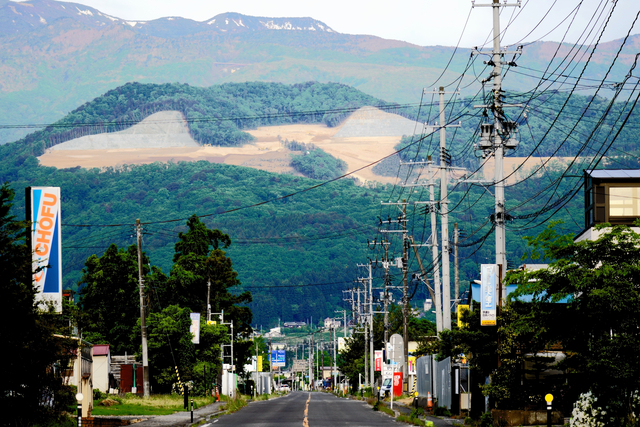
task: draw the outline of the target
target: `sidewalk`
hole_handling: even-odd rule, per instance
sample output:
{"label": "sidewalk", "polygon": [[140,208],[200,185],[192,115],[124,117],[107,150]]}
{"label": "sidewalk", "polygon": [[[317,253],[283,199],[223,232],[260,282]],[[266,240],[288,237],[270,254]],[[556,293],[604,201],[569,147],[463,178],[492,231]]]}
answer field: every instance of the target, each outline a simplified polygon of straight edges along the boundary
{"label": "sidewalk", "polygon": [[[429,415],[425,415],[419,418],[433,422],[434,427],[462,426],[464,424],[464,420],[458,419],[454,419],[442,417],[437,417]],[[393,410],[401,414],[408,415],[412,412],[413,408],[404,404],[394,401]],[[385,405],[385,406],[389,407],[389,403],[381,401],[380,403]]]}
{"label": "sidewalk", "polygon": [[[143,427],[154,427],[177,426],[191,426],[191,411],[187,411],[185,412],[178,412],[173,414],[161,416],[140,416],[132,417],[137,419],[146,418],[146,420],[131,425]],[[194,410],[193,414],[193,424],[209,418],[214,415],[222,412],[221,408],[226,402],[220,401]],[[130,417],[117,417],[123,419]],[[98,416],[94,418],[103,418]]]}

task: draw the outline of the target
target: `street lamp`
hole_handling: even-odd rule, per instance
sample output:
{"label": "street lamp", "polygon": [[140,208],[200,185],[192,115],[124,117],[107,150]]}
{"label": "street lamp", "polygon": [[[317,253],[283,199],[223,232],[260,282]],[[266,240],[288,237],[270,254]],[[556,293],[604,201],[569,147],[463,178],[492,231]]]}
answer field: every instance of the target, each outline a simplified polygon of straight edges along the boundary
{"label": "street lamp", "polygon": [[82,393],[77,393],[75,397],[76,397],[77,405],[77,427],[81,427],[82,423],[82,403],[83,397],[84,397]]}

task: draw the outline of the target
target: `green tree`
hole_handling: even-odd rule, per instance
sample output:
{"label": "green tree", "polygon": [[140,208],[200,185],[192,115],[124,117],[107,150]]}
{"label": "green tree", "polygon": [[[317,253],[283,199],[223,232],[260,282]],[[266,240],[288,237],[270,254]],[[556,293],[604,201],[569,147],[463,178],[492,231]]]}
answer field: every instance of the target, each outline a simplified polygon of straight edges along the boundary
{"label": "green tree", "polygon": [[250,323],[252,318],[251,311],[248,307],[239,305],[251,302],[251,295],[248,291],[237,295],[230,294],[229,289],[240,284],[231,260],[219,246],[228,247],[231,242],[229,236],[217,230],[210,230],[200,220],[197,216],[193,215],[187,222],[189,230],[185,233],[179,233],[179,240],[175,246],[174,264],[164,289],[160,291],[162,304],[175,304],[203,313],[207,313],[206,300],[210,291],[211,312],[216,313],[225,312],[225,321],[234,320],[234,333],[246,335],[251,331]]}
{"label": "green tree", "polygon": [[76,344],[73,340],[60,337],[55,334],[68,332],[59,327],[61,315],[47,311],[40,311],[35,300],[36,290],[32,282],[31,253],[26,244],[27,225],[9,214],[15,194],[7,183],[0,187],[0,291],[5,299],[1,317],[4,327],[0,329],[0,340],[5,354],[0,385],[0,407],[4,408],[3,425],[28,426],[38,424],[54,424],[64,419],[65,413],[73,402],[71,387],[64,385],[61,368],[68,366]]}
{"label": "green tree", "polygon": [[[140,317],[140,306],[137,245],[132,245],[126,249],[118,248],[115,244],[111,244],[101,257],[93,255],[87,259],[80,284],[80,295],[79,304],[83,313],[80,324],[85,339],[92,343],[107,343],[111,345],[111,351],[115,354],[134,353],[138,347],[138,343],[134,341],[134,328]],[[149,271],[146,255],[143,260],[143,274],[146,275]]]}
{"label": "green tree", "polygon": [[189,331],[191,326],[190,309],[180,307],[176,305],[171,305],[159,312],[149,314],[147,322],[150,380],[154,393],[168,393],[175,391],[174,386],[178,384],[176,373],[176,367],[183,383],[191,380],[193,375],[193,367],[196,361],[196,348],[192,341],[192,336]]}
{"label": "green tree", "polygon": [[[569,383],[579,392],[592,391],[617,425],[624,426],[638,424],[638,391],[640,387],[640,270],[640,235],[627,226],[603,224],[597,228],[603,233],[597,240],[574,242],[556,230],[556,224],[552,224],[536,238],[528,238],[533,256],[551,260],[548,269],[515,272],[507,277],[508,283],[518,283],[518,288],[514,296],[529,295],[533,297],[532,305],[536,315],[524,318],[514,329],[522,325],[535,331],[548,343],[559,342],[566,354],[570,355],[558,366],[570,374]],[[553,303],[569,298],[565,310],[556,310]],[[640,227],[640,220],[635,224]]]}

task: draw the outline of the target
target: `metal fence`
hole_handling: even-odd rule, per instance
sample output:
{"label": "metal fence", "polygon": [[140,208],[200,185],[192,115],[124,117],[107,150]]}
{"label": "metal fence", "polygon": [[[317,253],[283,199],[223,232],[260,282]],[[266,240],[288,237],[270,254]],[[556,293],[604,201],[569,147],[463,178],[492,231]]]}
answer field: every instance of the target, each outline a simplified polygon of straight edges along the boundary
{"label": "metal fence", "polygon": [[451,362],[450,358],[438,362],[433,354],[417,358],[416,364],[417,384],[417,389],[419,397],[427,397],[428,393],[431,393],[435,406],[437,399],[437,405],[446,407],[450,410],[452,401],[451,374]]}

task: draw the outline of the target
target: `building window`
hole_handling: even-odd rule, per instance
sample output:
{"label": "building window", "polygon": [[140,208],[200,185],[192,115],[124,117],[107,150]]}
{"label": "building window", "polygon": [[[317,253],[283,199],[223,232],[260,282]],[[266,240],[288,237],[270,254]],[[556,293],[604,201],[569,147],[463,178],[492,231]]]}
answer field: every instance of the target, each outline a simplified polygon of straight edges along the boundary
{"label": "building window", "polygon": [[635,218],[640,217],[640,187],[609,187],[609,216],[616,217],[633,217]]}

